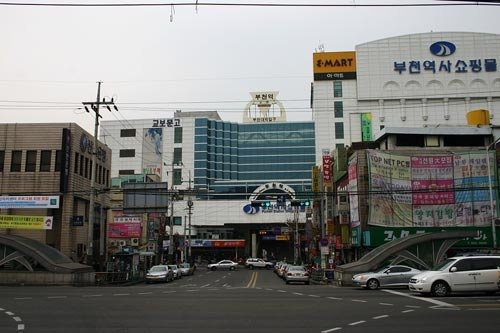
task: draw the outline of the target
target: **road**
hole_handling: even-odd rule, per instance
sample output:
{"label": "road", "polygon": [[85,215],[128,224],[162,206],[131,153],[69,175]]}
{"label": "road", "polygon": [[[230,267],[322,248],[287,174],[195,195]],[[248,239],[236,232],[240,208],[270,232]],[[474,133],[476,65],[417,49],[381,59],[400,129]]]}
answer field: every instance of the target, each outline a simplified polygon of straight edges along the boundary
{"label": "road", "polygon": [[329,285],[307,285],[297,284],[287,285],[270,270],[209,271],[199,268],[195,275],[165,284],[141,284],[124,287],[107,286],[103,287],[0,287],[0,333],[30,332],[93,332],[119,333],[144,332],[301,332],[332,333],[401,332],[412,333],[449,331],[455,333],[469,333],[474,329],[482,333],[500,331],[500,292],[493,296],[479,295],[463,295],[441,298],[421,297],[404,289],[372,291],[349,287],[337,287]]}

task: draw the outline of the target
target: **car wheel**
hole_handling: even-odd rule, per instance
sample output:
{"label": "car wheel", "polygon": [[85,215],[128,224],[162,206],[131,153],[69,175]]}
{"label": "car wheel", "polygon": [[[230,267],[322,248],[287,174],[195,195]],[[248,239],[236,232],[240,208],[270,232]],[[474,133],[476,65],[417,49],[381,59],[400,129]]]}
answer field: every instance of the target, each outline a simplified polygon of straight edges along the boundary
{"label": "car wheel", "polygon": [[311,283],[308,281],[306,281],[305,284],[308,285]]}
{"label": "car wheel", "polygon": [[213,271],[217,270],[216,269],[215,265],[214,267],[211,267],[212,272]]}
{"label": "car wheel", "polygon": [[252,270],[254,269],[254,266],[253,265],[249,265],[248,268]]}
{"label": "car wheel", "polygon": [[232,270],[235,270],[235,267],[231,266],[230,269],[230,270],[234,271]]}
{"label": "car wheel", "polygon": [[443,297],[448,295],[450,291],[450,289],[447,283],[443,281],[436,281],[432,286],[431,291],[433,295],[439,297]]}
{"label": "car wheel", "polygon": [[371,279],[367,281],[367,288],[371,290],[375,290],[379,288],[379,281],[375,279]]}
{"label": "car wheel", "polygon": [[290,281],[285,280],[286,284],[290,284]]}

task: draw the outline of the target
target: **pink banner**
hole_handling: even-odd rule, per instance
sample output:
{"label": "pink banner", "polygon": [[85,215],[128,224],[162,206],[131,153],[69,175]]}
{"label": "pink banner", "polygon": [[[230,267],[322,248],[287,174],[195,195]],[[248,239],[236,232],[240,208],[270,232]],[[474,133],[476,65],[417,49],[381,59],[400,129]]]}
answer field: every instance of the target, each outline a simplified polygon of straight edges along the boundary
{"label": "pink banner", "polygon": [[420,205],[431,205],[452,204],[454,203],[453,180],[451,179],[438,179],[436,180],[413,180],[412,183],[413,200],[413,204]]}
{"label": "pink banner", "polygon": [[141,235],[141,225],[138,223],[110,223],[108,233],[108,238],[139,238]]}

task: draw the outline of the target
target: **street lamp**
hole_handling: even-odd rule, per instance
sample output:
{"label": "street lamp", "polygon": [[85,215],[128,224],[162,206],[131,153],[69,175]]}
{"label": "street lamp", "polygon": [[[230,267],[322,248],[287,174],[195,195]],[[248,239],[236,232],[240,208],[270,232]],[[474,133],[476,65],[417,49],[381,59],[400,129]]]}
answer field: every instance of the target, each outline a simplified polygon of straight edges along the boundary
{"label": "street lamp", "polygon": [[496,214],[496,210],[494,206],[493,195],[492,177],[491,172],[489,150],[490,152],[491,147],[495,147],[495,157],[493,165],[496,166],[496,142],[500,141],[500,137],[496,139],[496,140],[486,147],[486,157],[488,173],[488,177],[489,195],[490,201],[491,221],[491,225],[493,241],[493,248],[496,249],[497,247],[496,226],[495,228]]}

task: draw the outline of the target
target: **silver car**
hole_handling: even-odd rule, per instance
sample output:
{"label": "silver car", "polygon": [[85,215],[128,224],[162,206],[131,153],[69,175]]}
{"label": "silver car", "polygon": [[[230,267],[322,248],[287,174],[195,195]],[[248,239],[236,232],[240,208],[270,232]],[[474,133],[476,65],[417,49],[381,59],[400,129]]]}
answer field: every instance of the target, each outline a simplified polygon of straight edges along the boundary
{"label": "silver car", "polygon": [[166,265],[158,265],[151,267],[148,271],[146,275],[146,283],[157,282],[168,282],[174,280],[173,271]]}
{"label": "silver car", "polygon": [[298,266],[288,265],[284,273],[284,277],[286,284],[290,284],[292,282],[302,282],[306,284],[307,285],[309,284],[310,278],[309,274],[305,268],[304,266]]}
{"label": "silver car", "polygon": [[180,279],[182,277],[182,273],[180,269],[177,265],[168,265],[171,270],[173,271],[174,279]]}
{"label": "silver car", "polygon": [[223,260],[213,264],[210,264],[206,267],[210,270],[225,269],[234,270],[238,267],[238,263],[234,262],[230,260]]}
{"label": "silver car", "polygon": [[353,276],[352,281],[353,285],[365,288],[372,290],[376,290],[380,287],[408,287],[409,282],[411,277],[420,273],[420,270],[410,267],[402,265],[385,266],[377,271],[357,274]]}

